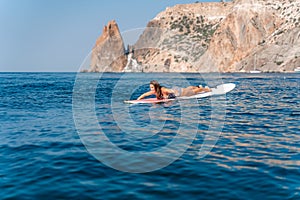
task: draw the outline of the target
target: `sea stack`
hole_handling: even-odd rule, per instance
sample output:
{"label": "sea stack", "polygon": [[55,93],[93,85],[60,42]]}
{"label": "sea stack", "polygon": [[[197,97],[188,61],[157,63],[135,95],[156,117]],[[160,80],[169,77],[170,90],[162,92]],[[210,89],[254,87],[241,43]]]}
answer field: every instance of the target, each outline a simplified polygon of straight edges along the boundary
{"label": "sea stack", "polygon": [[124,58],[125,50],[124,43],[122,38],[117,24],[115,20],[111,20],[103,29],[102,35],[98,38],[94,47],[92,50],[91,64],[90,68],[90,72],[102,72],[117,71],[121,71],[125,66],[127,62],[125,56]]}

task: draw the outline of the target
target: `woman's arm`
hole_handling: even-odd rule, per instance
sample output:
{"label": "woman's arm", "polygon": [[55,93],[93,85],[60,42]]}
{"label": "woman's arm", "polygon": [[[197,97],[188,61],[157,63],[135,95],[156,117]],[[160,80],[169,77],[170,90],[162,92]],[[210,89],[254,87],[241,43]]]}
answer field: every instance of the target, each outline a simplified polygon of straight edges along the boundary
{"label": "woman's arm", "polygon": [[137,100],[139,100],[151,95],[155,94],[155,92],[154,91],[150,91],[148,92],[147,92],[141,95]]}

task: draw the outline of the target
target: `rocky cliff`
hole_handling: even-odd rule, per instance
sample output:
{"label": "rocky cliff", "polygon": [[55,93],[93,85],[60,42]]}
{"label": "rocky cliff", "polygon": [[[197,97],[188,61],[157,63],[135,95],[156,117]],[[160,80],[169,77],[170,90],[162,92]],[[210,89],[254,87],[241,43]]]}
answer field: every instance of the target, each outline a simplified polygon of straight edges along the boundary
{"label": "rocky cliff", "polygon": [[169,8],[159,14],[152,20],[148,24],[138,41],[125,51],[122,38],[115,22],[111,22],[105,27],[102,35],[97,41],[93,50],[90,71],[115,71],[170,72],[242,72],[256,69],[267,72],[282,72],[291,71],[300,66],[300,1],[282,0],[236,0],[228,3],[199,3],[179,5]]}
{"label": "rocky cliff", "polygon": [[119,30],[118,26],[114,20],[109,22],[107,26],[104,27],[102,34],[97,40],[95,45],[93,49],[92,48],[91,65],[90,72],[113,71],[122,71],[127,62],[127,59],[125,55],[125,50],[124,43]]}

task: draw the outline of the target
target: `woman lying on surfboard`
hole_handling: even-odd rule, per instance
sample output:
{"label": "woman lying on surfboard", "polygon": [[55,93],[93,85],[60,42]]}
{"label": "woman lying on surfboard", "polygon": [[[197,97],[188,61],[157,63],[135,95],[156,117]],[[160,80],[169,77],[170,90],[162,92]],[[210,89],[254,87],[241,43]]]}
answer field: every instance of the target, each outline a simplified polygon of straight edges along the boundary
{"label": "woman lying on surfboard", "polygon": [[160,86],[160,84],[156,81],[154,80],[150,82],[150,91],[145,93],[140,96],[137,100],[139,100],[151,95],[155,95],[157,99],[161,100],[162,99],[173,99],[180,96],[191,96],[201,92],[210,92],[211,90],[210,88],[206,87],[204,88],[200,86],[190,86],[186,88],[179,88],[169,89],[165,87]]}

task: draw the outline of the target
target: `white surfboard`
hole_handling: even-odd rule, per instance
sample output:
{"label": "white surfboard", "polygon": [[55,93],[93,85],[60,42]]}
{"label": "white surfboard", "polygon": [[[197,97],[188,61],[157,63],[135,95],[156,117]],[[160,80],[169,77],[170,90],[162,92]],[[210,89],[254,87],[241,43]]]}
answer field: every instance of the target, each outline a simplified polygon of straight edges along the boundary
{"label": "white surfboard", "polygon": [[226,84],[218,85],[218,86],[214,88],[210,88],[213,90],[210,92],[206,92],[195,94],[197,95],[190,96],[176,97],[179,99],[187,99],[202,98],[217,95],[223,95],[233,90],[236,86],[236,85],[232,83],[228,83]]}
{"label": "white surfboard", "polygon": [[191,96],[186,96],[178,97],[174,99],[165,99],[159,100],[156,98],[152,98],[137,100],[128,100],[124,101],[124,103],[135,104],[160,103],[164,103],[177,100],[188,99],[203,98],[216,95],[223,95],[233,90],[236,86],[236,85],[232,83],[228,83],[226,84],[218,85],[218,86],[214,88],[210,88],[213,90],[210,92],[205,92],[199,93],[195,95]]}
{"label": "white surfboard", "polygon": [[145,104],[149,103],[147,104],[152,103],[164,103],[176,100],[177,99],[165,99],[159,100],[156,98],[146,98],[148,99],[134,100],[125,100],[124,103],[135,104]]}

